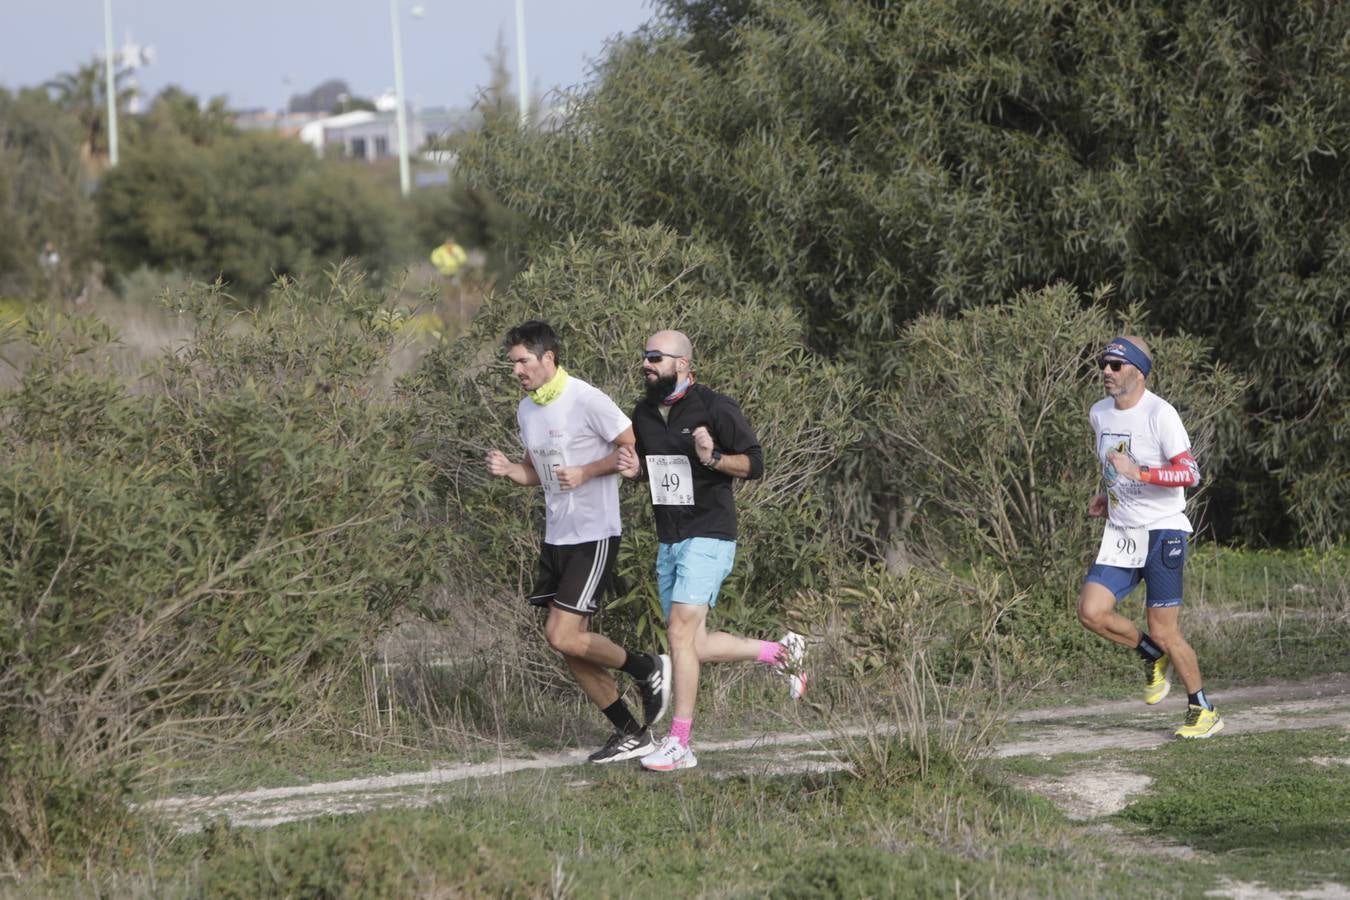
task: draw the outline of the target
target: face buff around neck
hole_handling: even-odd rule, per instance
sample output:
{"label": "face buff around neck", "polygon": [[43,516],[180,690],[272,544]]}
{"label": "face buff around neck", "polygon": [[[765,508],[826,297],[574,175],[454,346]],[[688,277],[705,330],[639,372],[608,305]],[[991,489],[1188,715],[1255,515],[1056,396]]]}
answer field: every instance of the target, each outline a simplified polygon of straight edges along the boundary
{"label": "face buff around neck", "polygon": [[564,368],[558,367],[550,380],[536,389],[526,393],[538,406],[546,406],[558,397],[562,392],[568,380],[568,374]]}
{"label": "face buff around neck", "polygon": [[667,406],[671,406],[683,398],[694,381],[693,373],[690,373],[675,386],[674,390],[661,401],[662,405]]}

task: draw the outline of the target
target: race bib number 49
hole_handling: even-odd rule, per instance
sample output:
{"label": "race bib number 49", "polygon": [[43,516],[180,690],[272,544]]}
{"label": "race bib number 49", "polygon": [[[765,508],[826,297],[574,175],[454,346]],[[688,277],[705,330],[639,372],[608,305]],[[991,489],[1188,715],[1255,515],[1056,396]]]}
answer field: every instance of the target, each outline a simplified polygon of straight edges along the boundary
{"label": "race bib number 49", "polygon": [[694,492],[690,462],[688,457],[683,455],[646,455],[646,461],[653,505],[673,505],[684,506],[693,505]]}
{"label": "race bib number 49", "polygon": [[1146,562],[1148,551],[1148,531],[1147,527],[1128,528],[1117,526],[1108,522],[1105,527],[1097,559],[1098,564],[1130,569],[1142,568]]}

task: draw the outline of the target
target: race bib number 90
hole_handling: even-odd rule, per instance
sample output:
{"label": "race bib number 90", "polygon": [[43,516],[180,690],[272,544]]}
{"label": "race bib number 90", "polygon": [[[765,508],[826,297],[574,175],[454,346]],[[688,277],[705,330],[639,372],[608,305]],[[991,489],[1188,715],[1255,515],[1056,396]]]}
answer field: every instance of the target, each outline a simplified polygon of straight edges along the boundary
{"label": "race bib number 90", "polygon": [[1148,531],[1146,527],[1126,528],[1114,525],[1108,522],[1105,527],[1097,559],[1098,564],[1130,569],[1141,568],[1145,565],[1148,552]]}
{"label": "race bib number 90", "polygon": [[686,506],[693,505],[694,498],[693,482],[689,457],[682,455],[646,455],[646,461],[653,505],[669,505]]}

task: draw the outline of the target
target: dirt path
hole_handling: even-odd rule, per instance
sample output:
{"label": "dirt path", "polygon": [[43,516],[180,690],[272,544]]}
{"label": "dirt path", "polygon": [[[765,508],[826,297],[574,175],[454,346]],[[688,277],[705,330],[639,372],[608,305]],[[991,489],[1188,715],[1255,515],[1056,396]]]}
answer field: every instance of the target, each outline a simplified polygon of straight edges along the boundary
{"label": "dirt path", "polygon": [[[167,798],[147,804],[187,832],[199,831],[206,820],[224,816],[235,826],[264,827],[322,815],[398,807],[421,807],[437,802],[439,786],[523,771],[574,767],[583,781],[587,772],[584,749],[524,758],[500,758],[489,762],[449,765],[418,772],[204,796]],[[993,747],[997,757],[1096,752],[1111,749],[1146,749],[1169,741],[1183,711],[1176,697],[1150,709],[1135,701],[1115,701],[1088,706],[1028,710],[1012,715],[1010,729],[1018,735]],[[1350,729],[1350,675],[1336,674],[1312,680],[1279,682],[1215,692],[1226,726],[1224,736],[1255,732],[1338,726]],[[736,751],[743,771],[780,772],[846,768],[837,748],[842,737],[865,735],[869,729],[764,734],[750,739],[698,742],[700,756]],[[1115,812],[1149,783],[1146,776],[1094,765],[1093,778],[1025,780],[1025,786],[1051,797],[1072,817],[1087,820]]]}

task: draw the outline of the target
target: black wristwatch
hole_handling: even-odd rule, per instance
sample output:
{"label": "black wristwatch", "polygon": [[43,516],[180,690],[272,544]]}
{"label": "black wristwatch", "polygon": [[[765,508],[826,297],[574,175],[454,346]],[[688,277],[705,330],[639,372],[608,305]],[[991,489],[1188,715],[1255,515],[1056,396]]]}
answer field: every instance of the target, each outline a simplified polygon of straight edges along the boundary
{"label": "black wristwatch", "polygon": [[713,449],[710,460],[704,463],[705,467],[715,470],[723,455],[719,449]]}

